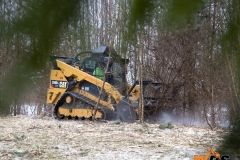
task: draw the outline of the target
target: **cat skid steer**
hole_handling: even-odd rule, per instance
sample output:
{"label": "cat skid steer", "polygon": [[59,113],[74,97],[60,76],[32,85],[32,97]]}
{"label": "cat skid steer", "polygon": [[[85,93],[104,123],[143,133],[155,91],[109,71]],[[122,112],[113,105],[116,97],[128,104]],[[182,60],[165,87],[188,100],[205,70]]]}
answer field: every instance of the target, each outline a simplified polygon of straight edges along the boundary
{"label": "cat skid steer", "polygon": [[[126,65],[128,64],[128,60],[122,58],[114,52],[110,52],[108,46],[101,46],[95,50],[85,51],[81,52],[74,57],[56,56],[51,56],[53,67],[51,71],[49,88],[47,94],[47,103],[54,105],[53,112],[53,116],[58,119],[62,119],[65,117],[83,119],[91,119],[95,113],[95,119],[114,120],[119,120],[130,123],[135,122],[138,116],[136,111],[138,106],[138,102],[140,95],[140,89],[138,85],[138,81],[131,85],[126,82]],[[99,79],[94,71],[100,64],[105,72],[103,79]],[[151,81],[144,81],[145,85],[151,83]],[[150,103],[154,103],[157,101],[152,99]]]}

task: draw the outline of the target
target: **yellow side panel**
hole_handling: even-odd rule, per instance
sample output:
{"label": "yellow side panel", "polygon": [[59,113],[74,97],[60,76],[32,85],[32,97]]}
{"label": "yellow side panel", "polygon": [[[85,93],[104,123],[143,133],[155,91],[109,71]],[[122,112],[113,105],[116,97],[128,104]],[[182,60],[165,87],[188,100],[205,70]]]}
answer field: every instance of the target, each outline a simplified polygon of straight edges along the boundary
{"label": "yellow side panel", "polygon": [[58,100],[66,90],[67,88],[68,83],[67,80],[63,74],[60,70],[51,70],[50,81],[49,87],[47,95],[47,103],[54,104],[56,104]]}
{"label": "yellow side panel", "polygon": [[52,104],[56,104],[58,99],[60,98],[65,91],[62,89],[54,88],[50,88],[47,93],[47,103]]}
{"label": "yellow side panel", "polygon": [[64,75],[61,70],[52,70],[51,69],[50,80],[54,80],[67,81]]}

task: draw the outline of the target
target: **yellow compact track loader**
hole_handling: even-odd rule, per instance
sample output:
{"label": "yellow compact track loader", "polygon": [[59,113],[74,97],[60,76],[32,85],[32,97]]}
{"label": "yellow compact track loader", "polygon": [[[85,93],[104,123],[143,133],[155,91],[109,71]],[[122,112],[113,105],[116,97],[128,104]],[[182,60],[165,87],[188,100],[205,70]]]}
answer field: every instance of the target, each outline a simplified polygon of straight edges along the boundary
{"label": "yellow compact track loader", "polygon": [[[91,119],[95,113],[95,119],[115,120],[119,119],[125,122],[133,122],[138,118],[137,114],[138,100],[140,96],[140,91],[137,80],[132,86],[126,82],[126,67],[128,60],[122,58],[114,52],[109,53],[109,48],[106,46],[101,46],[94,50],[86,51],[81,52],[74,57],[56,56],[51,56],[53,66],[50,77],[50,84],[47,95],[47,103],[54,104],[53,115],[56,119],[63,119],[64,117],[85,119],[86,118]],[[96,69],[100,66],[103,71],[104,75],[97,75]],[[148,104],[154,104],[157,100],[152,99],[145,103]],[[150,81],[143,81],[145,85],[153,82]]]}

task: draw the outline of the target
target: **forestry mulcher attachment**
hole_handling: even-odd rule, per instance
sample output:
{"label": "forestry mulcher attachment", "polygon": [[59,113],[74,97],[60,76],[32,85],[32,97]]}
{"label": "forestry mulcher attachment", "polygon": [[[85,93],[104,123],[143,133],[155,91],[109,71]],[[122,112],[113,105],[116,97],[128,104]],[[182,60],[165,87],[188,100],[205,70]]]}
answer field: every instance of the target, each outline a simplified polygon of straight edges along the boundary
{"label": "forestry mulcher attachment", "polygon": [[[137,80],[132,86],[126,82],[126,65],[128,64],[128,60],[122,58],[114,52],[110,52],[108,47],[104,46],[101,46],[95,50],[85,51],[81,52],[74,57],[56,56],[51,56],[53,66],[50,77],[50,84],[47,96],[47,103],[54,104],[53,112],[53,116],[58,119],[62,119],[66,117],[70,118],[91,119],[95,114],[94,118],[98,119],[113,120],[118,119],[125,122],[134,122],[138,116],[137,114],[138,102],[140,95],[140,90]],[[157,101],[153,98],[144,100],[147,107],[152,105]],[[104,74],[102,78],[94,70],[101,65]],[[144,87],[152,81],[143,81]]]}

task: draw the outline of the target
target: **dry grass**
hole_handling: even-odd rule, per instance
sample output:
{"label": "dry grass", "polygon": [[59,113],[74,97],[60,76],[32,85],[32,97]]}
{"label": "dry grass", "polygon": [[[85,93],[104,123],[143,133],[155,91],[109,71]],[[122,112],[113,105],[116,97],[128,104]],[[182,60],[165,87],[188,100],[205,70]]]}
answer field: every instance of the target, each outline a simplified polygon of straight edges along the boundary
{"label": "dry grass", "polygon": [[223,132],[222,130],[214,131],[204,128],[200,128],[177,126],[171,129],[160,129],[161,124],[141,124],[137,123],[131,124],[115,122],[92,122],[87,120],[83,121],[66,120],[62,121],[55,120],[51,118],[47,118],[39,119],[31,117],[21,116],[15,117],[5,117],[0,118],[0,159],[95,159],[166,159],[186,159],[184,160],[193,159],[194,154],[205,154],[209,148],[215,149],[221,139]]}

